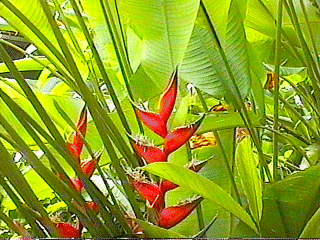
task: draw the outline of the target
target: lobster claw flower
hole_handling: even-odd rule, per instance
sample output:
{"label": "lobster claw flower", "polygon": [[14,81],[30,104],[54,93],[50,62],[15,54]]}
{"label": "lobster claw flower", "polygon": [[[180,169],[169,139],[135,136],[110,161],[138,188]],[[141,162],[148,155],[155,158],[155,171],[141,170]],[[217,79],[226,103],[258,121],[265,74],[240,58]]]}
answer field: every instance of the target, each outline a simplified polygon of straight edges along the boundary
{"label": "lobster claw flower", "polygon": [[71,224],[70,223],[66,223],[60,222],[62,223],[58,223],[55,225],[58,231],[58,234],[63,238],[81,238],[81,230],[77,228]]}
{"label": "lobster claw flower", "polygon": [[73,155],[80,161],[80,157],[83,147],[84,143],[83,141],[83,137],[85,137],[87,128],[87,112],[86,107],[84,107],[81,112],[77,126],[77,128],[80,133],[76,132],[75,136],[74,137],[73,142],[68,144],[68,146]]}
{"label": "lobster claw flower", "polygon": [[136,112],[141,121],[149,128],[154,132],[159,135],[163,138],[165,138],[168,132],[167,127],[167,122],[171,115],[176,101],[178,84],[177,72],[176,71],[173,75],[172,79],[167,89],[161,98],[160,101],[159,113],[156,113],[143,110],[133,104],[135,107]]}
{"label": "lobster claw flower", "polygon": [[166,124],[162,118],[159,114],[143,110],[136,106],[136,111],[138,116],[143,123],[154,132],[164,138],[167,134],[167,128]]}
{"label": "lobster claw flower", "polygon": [[168,120],[169,119],[171,115],[176,101],[178,85],[178,80],[177,71],[175,71],[172,76],[171,81],[167,89],[163,95],[160,100],[160,105],[159,114],[165,123],[167,124]]}
{"label": "lobster claw flower", "polygon": [[167,155],[164,151],[164,150],[155,146],[145,145],[132,138],[131,138],[133,142],[133,146],[137,154],[142,158],[148,163],[159,162],[166,162],[167,160]]}
{"label": "lobster claw flower", "polygon": [[160,211],[160,215],[158,223],[158,226],[168,229],[174,227],[186,218],[187,218],[203,199],[204,198],[200,197],[188,203],[186,203],[175,206],[164,208]]}
{"label": "lobster claw flower", "polygon": [[134,188],[139,194],[142,198],[148,201],[151,207],[159,211],[160,210],[164,207],[164,194],[163,194],[158,186],[150,182],[146,181],[140,180],[130,177]]}
{"label": "lobster claw flower", "polygon": [[98,165],[98,163],[100,159],[102,154],[97,155],[99,156],[93,158],[93,159],[83,162],[81,162],[81,171],[90,178],[92,176]]}
{"label": "lobster claw flower", "polygon": [[81,192],[84,190],[84,186],[82,182],[79,178],[74,178],[70,179],[70,182],[73,188],[78,191]]}
{"label": "lobster claw flower", "polygon": [[169,154],[176,150],[186,143],[198,129],[203,120],[205,115],[204,114],[201,118],[192,124],[191,125],[178,128],[174,129],[172,132],[168,133],[164,140],[165,144],[165,151],[168,155]]}

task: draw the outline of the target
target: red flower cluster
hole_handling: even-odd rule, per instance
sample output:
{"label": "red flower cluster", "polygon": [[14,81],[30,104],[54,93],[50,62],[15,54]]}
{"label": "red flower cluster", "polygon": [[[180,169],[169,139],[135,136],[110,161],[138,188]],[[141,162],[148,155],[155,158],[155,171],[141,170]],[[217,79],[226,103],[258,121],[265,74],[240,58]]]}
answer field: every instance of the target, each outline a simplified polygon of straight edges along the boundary
{"label": "red flower cluster", "polygon": [[[73,155],[77,160],[78,164],[80,164],[81,170],[83,173],[89,177],[91,177],[96,169],[101,156],[101,154],[94,158],[90,160],[85,161],[81,161],[80,158],[84,143],[83,138],[85,137],[87,129],[87,111],[85,106],[81,112],[79,120],[77,126],[77,128],[80,133],[76,132],[72,143],[68,143],[68,148]],[[64,238],[80,238],[82,229],[83,228],[81,222],[79,228],[69,223],[59,222],[55,224],[57,229],[60,236]],[[82,192],[84,188],[83,184],[78,177],[70,179],[72,185],[76,190]],[[94,202],[91,201],[87,202],[87,206],[97,213],[99,212],[99,206]]]}
{"label": "red flower cluster", "polygon": [[[87,129],[87,111],[85,106],[81,112],[79,120],[77,126],[77,128],[80,133],[76,132],[72,143],[68,143],[68,147],[70,151],[76,158],[77,159],[83,173],[89,177],[91,177],[96,169],[101,156],[101,155],[98,156],[90,160],[85,161],[81,161],[80,158],[84,143],[83,138],[85,137]],[[79,178],[73,178],[75,179],[71,179],[71,183],[74,188],[79,191],[83,191],[83,184]]]}
{"label": "red flower cluster", "polygon": [[[185,144],[198,129],[203,119],[203,117],[190,125],[177,128],[172,131],[168,129],[168,121],[172,113],[176,101],[178,85],[177,71],[173,76],[169,85],[163,96],[160,99],[160,107],[158,113],[146,111],[136,106],[135,105],[137,114],[143,123],[154,132],[163,138],[164,142],[163,146],[159,147],[145,144],[137,140],[133,139],[133,145],[137,155],[146,161],[146,163],[162,162],[166,162],[170,154]],[[158,226],[168,229],[176,225],[185,219],[197,206],[203,198],[200,197],[186,203],[170,207],[165,207],[165,196],[166,192],[179,186],[167,180],[162,179],[159,184],[156,184],[131,176],[131,182],[136,191],[149,203],[151,207],[159,213]],[[188,168],[194,171],[199,171],[206,161],[199,164],[191,165]]]}

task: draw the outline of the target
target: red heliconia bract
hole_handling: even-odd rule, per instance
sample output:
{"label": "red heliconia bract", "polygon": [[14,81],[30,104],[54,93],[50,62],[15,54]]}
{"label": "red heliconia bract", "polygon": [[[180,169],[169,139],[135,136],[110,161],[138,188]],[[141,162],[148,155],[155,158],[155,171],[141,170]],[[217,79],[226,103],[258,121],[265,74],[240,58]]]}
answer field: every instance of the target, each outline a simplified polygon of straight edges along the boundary
{"label": "red heliconia bract", "polygon": [[185,204],[181,204],[181,205],[164,208],[160,211],[160,215],[158,223],[158,226],[168,229],[173,227],[175,226],[185,219],[198,205],[203,199],[204,198],[200,197],[191,202]]}
{"label": "red heliconia bract", "polygon": [[166,124],[171,115],[176,101],[178,85],[178,80],[177,71],[173,73],[172,79],[168,87],[168,88],[161,98],[160,101],[159,115],[160,115]]}
{"label": "red heliconia bract", "polygon": [[81,171],[89,177],[91,177],[96,169],[101,156],[101,153],[99,156],[95,157],[95,158],[88,161],[84,162],[81,163]]}
{"label": "red heliconia bract", "polygon": [[140,181],[136,179],[134,179],[133,178],[132,183],[135,189],[143,198],[149,202],[152,208],[159,210],[163,208],[164,206],[164,194],[163,194],[158,186],[150,182]]}
{"label": "red heliconia bract", "polygon": [[81,238],[81,231],[82,230],[78,229],[71,224],[69,223],[58,223],[57,222],[56,227],[58,231],[58,234],[63,238]]}
{"label": "red heliconia bract", "polygon": [[164,138],[167,134],[167,128],[166,124],[159,114],[143,110],[137,107],[136,106],[136,111],[138,116],[143,123],[154,132]]}
{"label": "red heliconia bract", "polygon": [[204,118],[204,116],[198,120],[194,123],[188,126],[186,126],[174,129],[173,131],[168,133],[164,140],[165,144],[165,151],[168,155],[169,154],[176,150],[186,143],[197,130],[199,127]]}
{"label": "red heliconia bract", "polygon": [[[74,157],[75,155],[80,162],[80,156],[83,148],[84,142],[81,136],[85,137],[87,128],[87,111],[85,106],[81,112],[80,117],[78,122],[77,127],[78,130],[81,134],[79,134],[77,131],[76,133],[73,140],[73,143],[69,144],[68,143],[69,150],[73,153]],[[82,134],[82,136],[81,135]]]}
{"label": "red heliconia bract", "polygon": [[160,190],[164,193],[166,193],[166,192],[174,189],[180,186],[170,181],[163,179],[160,183],[159,188],[160,186]]}
{"label": "red heliconia bract", "polygon": [[159,162],[166,162],[167,160],[167,154],[161,149],[157,147],[153,146],[144,145],[141,143],[134,140],[133,145],[134,148],[137,154],[142,158],[148,163]]}
{"label": "red heliconia bract", "polygon": [[76,191],[82,192],[84,190],[84,186],[80,179],[78,178],[72,178],[74,179],[69,179],[71,180],[71,184],[75,190],[78,190]]}

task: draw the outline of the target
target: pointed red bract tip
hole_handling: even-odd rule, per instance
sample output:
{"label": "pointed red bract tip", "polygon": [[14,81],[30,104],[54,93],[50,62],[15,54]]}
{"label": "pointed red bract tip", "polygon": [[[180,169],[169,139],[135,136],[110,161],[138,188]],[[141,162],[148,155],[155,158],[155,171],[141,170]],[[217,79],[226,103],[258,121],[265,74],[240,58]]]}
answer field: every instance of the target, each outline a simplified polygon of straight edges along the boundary
{"label": "pointed red bract tip", "polygon": [[159,162],[166,162],[167,160],[167,155],[163,150],[159,148],[154,146],[150,146],[144,145],[136,141],[134,141],[133,144],[133,146],[137,154],[142,158],[148,163]]}
{"label": "pointed red bract tip", "polygon": [[171,115],[176,101],[178,85],[178,79],[177,72],[175,72],[172,77],[171,81],[166,91],[163,95],[160,100],[160,105],[159,114],[166,124]]}
{"label": "pointed red bract tip", "polygon": [[134,188],[139,194],[142,197],[150,203],[151,207],[156,209],[159,210],[163,208],[164,206],[164,194],[163,194],[158,186],[150,182],[140,181],[136,179],[133,179],[132,182]]}
{"label": "pointed red bract tip", "polygon": [[158,226],[168,229],[173,227],[175,226],[184,220],[187,216],[191,214],[191,213],[198,205],[203,199],[202,197],[199,198],[189,203],[183,204],[181,205],[164,208],[160,211],[160,217],[158,222]]}
{"label": "pointed red bract tip", "polygon": [[74,157],[75,156],[77,159],[78,163],[80,163],[80,157],[82,149],[81,149],[79,145],[71,144],[72,143],[67,143],[67,146],[70,151]]}
{"label": "pointed red bract tip", "polygon": [[100,161],[101,153],[99,156],[95,158],[88,161],[84,162],[81,163],[81,170],[84,174],[90,178],[92,176],[98,165],[99,159]]}
{"label": "pointed red bract tip", "polygon": [[79,178],[75,178],[73,179],[69,179],[71,180],[71,184],[75,190],[80,191],[78,192],[82,192],[84,190],[84,186],[80,179]]}
{"label": "pointed red bract tip", "polygon": [[172,190],[180,186],[176,184],[167,180],[163,179],[160,183],[160,186],[159,186],[162,192],[165,193],[168,191]]}
{"label": "pointed red bract tip", "polygon": [[[77,128],[78,130],[81,134],[80,134],[77,132],[75,135],[72,145],[76,150],[77,157],[80,157],[81,152],[83,148],[84,142],[81,136],[85,137],[87,129],[87,112],[85,107],[84,107],[80,115],[79,122],[78,120]],[[80,135],[82,134],[82,136]]]}
{"label": "pointed red bract tip", "polygon": [[167,128],[166,124],[163,120],[159,114],[147,111],[145,111],[137,107],[136,106],[136,111],[139,118],[147,127],[157,134],[164,138],[166,136],[167,132]]}
{"label": "pointed red bract tip", "polygon": [[81,230],[78,229],[71,224],[69,223],[58,223],[57,222],[56,227],[58,231],[58,234],[63,238],[81,238]]}
{"label": "pointed red bract tip", "polygon": [[177,128],[172,131],[174,132],[169,132],[167,136],[166,136],[164,140],[165,144],[165,151],[168,155],[169,154],[176,150],[186,143],[191,137],[198,129],[200,125],[203,120],[204,116],[199,119],[199,120],[192,124],[188,126]]}

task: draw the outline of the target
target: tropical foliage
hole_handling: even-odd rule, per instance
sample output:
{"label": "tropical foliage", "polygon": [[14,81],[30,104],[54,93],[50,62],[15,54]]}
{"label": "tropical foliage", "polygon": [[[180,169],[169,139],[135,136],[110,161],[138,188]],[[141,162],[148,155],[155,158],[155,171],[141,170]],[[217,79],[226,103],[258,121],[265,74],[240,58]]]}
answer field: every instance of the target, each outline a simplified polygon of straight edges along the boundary
{"label": "tropical foliage", "polygon": [[[320,37],[320,2],[316,0],[153,0],[146,1],[135,0],[0,0],[0,85],[0,238],[31,237],[98,238],[121,237],[177,238],[192,237],[225,238],[263,237],[320,238],[319,224],[320,154],[320,103],[320,59],[318,50]],[[1,33],[22,37],[31,44],[26,48],[20,47]],[[24,56],[14,61],[12,51]]]}

